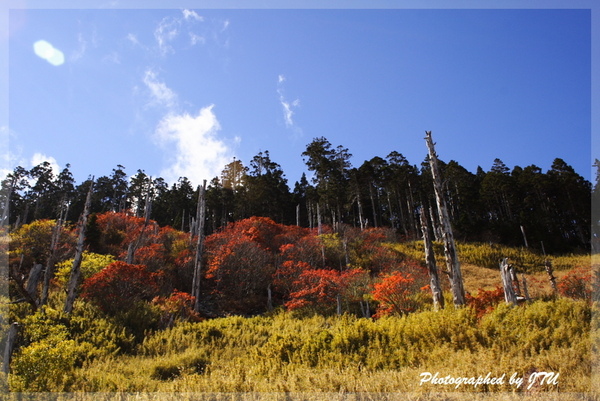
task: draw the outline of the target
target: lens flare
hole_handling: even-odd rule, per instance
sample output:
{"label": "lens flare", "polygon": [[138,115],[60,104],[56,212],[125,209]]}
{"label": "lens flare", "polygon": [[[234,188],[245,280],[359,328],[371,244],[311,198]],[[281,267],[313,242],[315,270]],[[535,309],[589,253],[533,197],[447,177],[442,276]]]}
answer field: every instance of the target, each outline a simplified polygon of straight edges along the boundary
{"label": "lens flare", "polygon": [[33,46],[34,51],[37,56],[47,61],[51,64],[55,66],[59,66],[63,64],[65,60],[63,52],[57,49],[50,43],[44,40],[40,40],[35,42]]}

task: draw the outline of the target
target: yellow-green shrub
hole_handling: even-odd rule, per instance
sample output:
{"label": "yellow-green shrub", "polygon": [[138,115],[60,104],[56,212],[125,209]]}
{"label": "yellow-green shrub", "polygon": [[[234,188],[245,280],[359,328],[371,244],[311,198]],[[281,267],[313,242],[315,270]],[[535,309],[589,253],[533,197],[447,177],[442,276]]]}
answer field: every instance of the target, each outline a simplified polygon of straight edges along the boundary
{"label": "yellow-green shrub", "polygon": [[29,392],[48,391],[61,391],[67,386],[80,350],[75,341],[62,339],[58,337],[48,337],[43,340],[35,342],[21,350],[12,361],[12,373],[9,377],[9,381],[12,391],[25,391]]}
{"label": "yellow-green shrub", "polygon": [[[115,258],[110,254],[105,255],[84,251],[81,264],[81,279],[84,280],[97,273],[107,266],[115,261]],[[69,259],[58,264],[56,269],[55,276],[56,281],[61,287],[65,287],[69,279],[73,263],[73,259]]]}

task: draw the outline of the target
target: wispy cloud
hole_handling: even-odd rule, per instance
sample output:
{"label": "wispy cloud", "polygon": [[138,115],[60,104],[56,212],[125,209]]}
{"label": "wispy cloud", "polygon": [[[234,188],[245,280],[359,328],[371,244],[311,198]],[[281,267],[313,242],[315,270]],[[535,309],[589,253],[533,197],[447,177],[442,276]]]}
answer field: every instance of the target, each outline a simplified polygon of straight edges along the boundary
{"label": "wispy cloud", "polygon": [[111,64],[121,64],[121,59],[118,53],[114,51],[104,56],[102,60],[104,63]]}
{"label": "wispy cloud", "polygon": [[218,133],[221,128],[211,105],[200,110],[197,115],[191,115],[187,113],[179,114],[168,114],[159,123],[155,133],[158,143],[169,152],[169,166],[161,172],[161,176],[168,182],[174,182],[181,177],[186,177],[195,184],[199,185],[203,179],[210,179],[218,175],[225,165],[231,161],[233,153],[225,141],[218,137]]}
{"label": "wispy cloud", "polygon": [[205,37],[202,36],[192,32],[189,32],[190,42],[192,46],[196,45],[197,44],[204,44],[207,42],[206,41]]}
{"label": "wispy cloud", "polygon": [[126,37],[132,44],[137,46],[141,46],[141,45],[136,35],[132,33],[128,33],[127,37]]}
{"label": "wispy cloud", "polygon": [[148,68],[144,74],[143,81],[150,93],[150,104],[164,107],[170,110],[176,107],[178,100],[176,93],[169,88],[166,84],[158,79],[156,72]]}
{"label": "wispy cloud", "polygon": [[203,20],[204,22],[204,17],[203,17],[199,15],[194,11],[192,10],[184,9],[182,12],[184,19],[188,20],[191,19],[202,22]]}
{"label": "wispy cloud", "polygon": [[99,44],[99,39],[97,29],[94,24],[83,24],[80,20],[79,25],[80,30],[77,34],[77,48],[70,53],[69,57],[69,61],[75,62],[81,59],[86,55],[89,50],[94,48],[98,48]]}
{"label": "wispy cloud", "polygon": [[160,52],[163,56],[169,53],[174,51],[170,43],[177,37],[179,33],[179,29],[181,20],[177,18],[171,17],[164,17],[158,25],[154,32],[154,36],[155,38]]}
{"label": "wispy cloud", "polygon": [[282,107],[283,114],[284,120],[286,127],[293,129],[295,135],[302,135],[302,130],[295,124],[294,119],[295,110],[300,106],[300,100],[296,99],[292,101],[287,100],[284,93],[284,84],[286,80],[284,75],[280,74],[278,77],[277,93],[279,97],[279,101]]}
{"label": "wispy cloud", "polygon": [[70,56],[71,61],[76,61],[82,58],[84,55],[87,49],[88,44],[87,41],[82,33],[78,33],[77,37],[78,47],[73,53],[72,51],[71,58]]}
{"label": "wispy cloud", "polygon": [[181,16],[169,16],[162,19],[154,31],[154,35],[159,51],[162,56],[175,52],[174,42],[179,36],[187,34],[189,38],[189,44],[193,46],[197,44],[205,44],[205,35],[200,34],[195,30],[196,24],[204,22],[205,19],[195,11],[187,9],[183,9]]}

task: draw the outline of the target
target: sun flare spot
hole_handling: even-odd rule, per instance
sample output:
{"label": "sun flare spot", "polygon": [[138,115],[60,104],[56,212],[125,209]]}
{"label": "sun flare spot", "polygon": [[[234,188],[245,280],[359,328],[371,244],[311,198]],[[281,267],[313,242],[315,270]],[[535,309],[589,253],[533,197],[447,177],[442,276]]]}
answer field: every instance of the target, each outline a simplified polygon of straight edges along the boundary
{"label": "sun flare spot", "polygon": [[57,49],[50,43],[44,40],[40,40],[35,42],[33,46],[35,54],[39,57],[47,61],[51,64],[55,66],[59,66],[63,64],[65,60],[63,52]]}

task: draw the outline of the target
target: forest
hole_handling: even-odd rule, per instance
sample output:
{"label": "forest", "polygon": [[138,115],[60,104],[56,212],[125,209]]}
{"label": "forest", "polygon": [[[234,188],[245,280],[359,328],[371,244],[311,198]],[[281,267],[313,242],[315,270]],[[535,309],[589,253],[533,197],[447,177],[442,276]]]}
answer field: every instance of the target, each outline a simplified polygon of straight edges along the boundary
{"label": "forest", "polygon": [[[234,160],[223,168],[221,175],[212,179],[206,189],[206,234],[215,233],[232,222],[255,216],[268,217],[277,223],[312,228],[324,223],[334,227],[340,224],[363,228],[389,227],[406,239],[420,239],[419,210],[435,207],[431,173],[427,156],[420,166],[412,165],[400,152],[392,151],[385,158],[375,157],[362,163],[359,167],[352,167],[350,151],[341,145],[334,147],[324,136],[313,140],[301,155],[312,178],[308,180],[305,173],[291,188],[279,164],[272,160],[268,151],[260,152],[245,166],[241,160]],[[590,249],[592,196],[597,197],[599,191],[560,158],[556,158],[547,172],[534,165],[510,169],[499,159],[495,159],[489,171],[478,168],[475,173],[469,172],[456,161],[439,162],[455,237],[463,241],[490,242],[516,246],[527,246],[548,252],[566,252]],[[74,181],[69,164],[56,175],[47,161],[28,170],[19,166],[2,181],[0,205],[4,205],[2,217],[5,225],[18,226],[42,219],[56,219],[63,213],[67,222],[76,222],[83,211],[86,195],[93,181],[94,187],[90,213],[122,212],[139,217],[148,216],[161,227],[169,226],[188,233],[193,226],[196,213],[200,183],[191,183],[185,176],[170,186],[160,177],[153,178],[140,170],[128,177],[123,165],[116,166],[109,175],[88,179],[79,184]]]}
{"label": "forest", "polygon": [[[314,138],[301,155],[312,178],[304,174],[291,188],[281,168],[266,151],[258,153],[246,166],[238,159],[225,166],[220,176],[196,186],[183,176],[173,186],[140,170],[130,177],[120,164],[108,175],[76,183],[68,165],[56,175],[47,161],[29,170],[18,166],[2,182],[2,239],[8,272],[1,280],[8,293],[2,300],[3,389],[15,392],[63,391],[106,392],[292,392],[296,391],[363,392],[407,391],[420,372],[435,367],[465,374],[470,370],[440,355],[468,360],[479,374],[515,370],[524,377],[545,369],[563,374],[561,391],[588,392],[591,385],[591,315],[597,307],[600,273],[591,252],[596,249],[597,224],[592,223],[592,205],[600,194],[598,179],[594,186],[558,157],[547,172],[534,165],[510,169],[498,158],[488,171],[469,172],[457,162],[438,161],[435,172],[429,155],[418,168],[396,151],[352,167],[350,150],[321,138]],[[457,302],[452,268],[442,268],[446,237],[441,213],[437,213],[436,197],[444,197],[465,281],[464,302]],[[508,287],[519,296],[512,307],[502,286],[500,261],[506,258],[517,272]],[[430,261],[440,266],[440,298],[436,298]],[[484,386],[475,391],[505,391],[511,387]]]}

